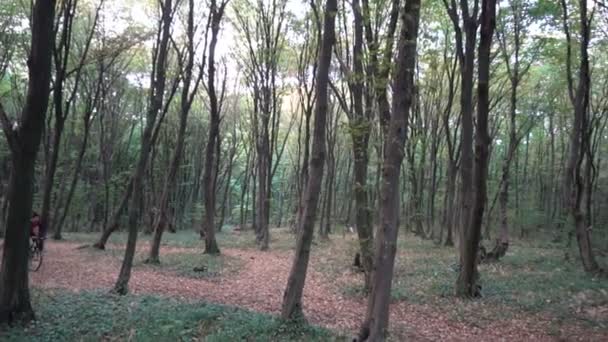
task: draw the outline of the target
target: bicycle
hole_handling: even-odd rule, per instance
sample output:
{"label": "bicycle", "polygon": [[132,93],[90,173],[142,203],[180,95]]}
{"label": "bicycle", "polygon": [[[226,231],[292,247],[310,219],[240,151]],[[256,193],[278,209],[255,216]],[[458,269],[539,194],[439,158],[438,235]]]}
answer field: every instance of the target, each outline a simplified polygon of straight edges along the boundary
{"label": "bicycle", "polygon": [[42,264],[43,260],[43,253],[40,247],[40,242],[45,238],[40,238],[32,237],[30,241],[29,260],[29,271],[35,272],[39,270]]}

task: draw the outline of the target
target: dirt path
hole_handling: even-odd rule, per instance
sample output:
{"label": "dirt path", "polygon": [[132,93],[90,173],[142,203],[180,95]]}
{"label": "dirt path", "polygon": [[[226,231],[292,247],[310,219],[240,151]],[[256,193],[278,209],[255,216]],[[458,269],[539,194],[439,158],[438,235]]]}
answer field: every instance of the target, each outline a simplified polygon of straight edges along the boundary
{"label": "dirt path", "polygon": [[[252,310],[274,314],[279,312],[284,288],[291,264],[291,253],[277,251],[263,252],[252,250],[222,249],[225,255],[240,259],[243,265],[240,271],[215,279],[209,280],[184,277],[146,265],[139,265],[134,268],[129,288],[134,293],[158,294],[188,300],[200,300],[243,307]],[[556,341],[561,340],[608,341],[608,333],[575,330],[566,328],[551,335],[547,335],[549,321],[544,322],[536,317],[524,317],[477,327],[452,320],[438,308],[401,302],[391,305],[391,333],[400,340],[406,339],[420,341]],[[61,288],[75,291],[112,288],[120,267],[120,251],[93,251],[89,249],[79,249],[77,244],[48,241],[44,264],[40,271],[31,275],[32,286],[40,288]],[[356,331],[365,310],[365,303],[361,300],[346,298],[335,289],[334,283],[318,270],[319,261],[313,257],[304,293],[304,312],[312,323],[352,334]],[[161,258],[168,253],[186,252],[199,253],[194,249],[162,247]]]}

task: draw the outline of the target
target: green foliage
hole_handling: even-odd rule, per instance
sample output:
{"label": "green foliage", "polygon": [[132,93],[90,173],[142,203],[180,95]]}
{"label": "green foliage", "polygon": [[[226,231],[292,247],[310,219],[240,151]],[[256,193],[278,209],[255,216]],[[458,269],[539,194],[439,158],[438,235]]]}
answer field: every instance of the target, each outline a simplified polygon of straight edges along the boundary
{"label": "green foliage", "polygon": [[0,331],[0,339],[4,341],[94,341],[103,340],[158,341],[189,341],[202,338],[206,341],[236,341],[246,339],[252,341],[328,341],[335,337],[327,330],[306,325],[294,325],[285,323],[271,316],[228,307],[203,303],[188,303],[165,298],[150,296],[128,296],[120,297],[98,292],[85,292],[79,293],[48,291],[34,291],[33,300],[36,307],[38,320],[26,327],[12,327]]}

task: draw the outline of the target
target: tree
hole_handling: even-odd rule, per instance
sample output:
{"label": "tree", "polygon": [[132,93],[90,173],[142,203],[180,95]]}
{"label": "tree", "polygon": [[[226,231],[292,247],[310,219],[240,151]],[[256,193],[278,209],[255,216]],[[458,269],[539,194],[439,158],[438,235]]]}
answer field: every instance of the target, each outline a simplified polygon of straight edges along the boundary
{"label": "tree", "polygon": [[317,210],[321,189],[326,150],[325,141],[328,100],[329,71],[331,64],[332,50],[335,39],[335,17],[337,13],[337,0],[326,0],[324,13],[323,34],[318,59],[318,67],[316,76],[316,97],[314,115],[313,139],[309,169],[310,173],[305,191],[304,212],[299,225],[296,249],[282,304],[281,315],[282,319],[297,319],[303,317],[302,304],[302,295],[306,278]]}
{"label": "tree", "polygon": [[497,36],[500,47],[500,51],[504,61],[511,87],[508,122],[509,126],[508,141],[508,146],[503,158],[502,172],[500,184],[499,198],[500,210],[500,233],[493,250],[488,254],[488,258],[498,260],[506,254],[509,244],[509,233],[508,212],[510,177],[511,164],[521,141],[527,133],[525,126],[521,131],[517,128],[518,93],[522,79],[526,74],[531,66],[531,62],[522,61],[522,46],[525,42],[529,20],[527,13],[528,9],[525,2],[521,0],[510,0],[507,11],[497,30]]}
{"label": "tree", "polygon": [[[461,150],[460,145],[461,141],[457,139],[457,132],[462,121],[462,114],[461,110],[456,118],[455,124],[449,125],[453,119],[453,114],[454,100],[458,89],[456,69],[458,61],[455,54],[451,58],[448,54],[448,44],[446,43],[443,55],[443,65],[448,81],[448,91],[446,103],[443,109],[442,118],[443,129],[446,137],[447,157],[446,194],[444,198],[444,213],[442,221],[442,225],[447,229],[447,234],[444,246],[454,246],[453,233],[457,221],[455,197],[456,197],[456,181],[459,169]],[[446,39],[448,34],[446,31],[444,36]],[[443,239],[442,234],[440,234],[440,241]],[[455,127],[453,133],[451,127]]]}
{"label": "tree", "polygon": [[[379,35],[373,27],[371,17],[380,15],[376,13],[372,16],[369,0],[362,0],[362,16],[365,38],[369,52],[369,62],[367,67],[368,81],[367,91],[371,92],[370,97],[376,99],[380,124],[382,128],[382,133],[385,137],[384,142],[387,143],[387,128],[390,120],[391,110],[387,94],[389,77],[393,55],[394,36],[397,28],[400,8],[400,0],[391,0],[389,20],[386,33],[386,42],[383,50],[380,49]],[[370,110],[371,106],[371,101],[367,106],[366,110]]]}
{"label": "tree", "polygon": [[[152,124],[150,136],[150,151],[157,141],[162,127],[162,123],[169,109],[179,84],[180,78],[179,72],[175,75],[171,83],[171,87],[164,94],[166,86],[166,76],[167,70],[158,71],[156,68],[159,61],[164,59],[163,64],[167,64],[167,56],[160,58],[163,55],[167,55],[169,51],[161,53],[160,48],[169,46],[169,42],[162,44],[165,35],[160,35],[163,26],[161,18],[157,31],[156,42],[152,55],[153,59],[150,81],[152,86],[150,90],[147,113],[153,105],[158,108],[158,114],[154,116],[159,122]],[[99,239],[93,245],[94,248],[105,250],[105,245],[113,232],[119,228],[121,217],[127,210],[134,191],[134,180],[135,174],[131,172],[129,178],[126,182],[125,187],[121,189],[122,194],[109,220],[104,217],[104,224],[102,232]],[[109,157],[104,155],[104,176],[106,184],[106,205],[108,193],[107,179],[110,170],[106,170]],[[134,135],[134,131],[140,122],[134,121],[131,126],[127,145],[126,149],[130,148],[131,142]],[[158,94],[161,84],[155,79],[158,77],[162,79],[162,94]],[[160,103],[156,100],[152,101],[150,98],[158,97],[162,96]],[[144,121],[148,124],[148,119],[142,115],[139,121]],[[137,205],[143,203],[143,193]],[[169,15],[172,21],[174,13],[173,9]],[[143,112],[139,106],[135,106],[139,112]],[[142,136],[145,136],[146,126],[143,131]],[[133,101],[139,105],[142,101]],[[122,151],[124,156],[128,151]],[[160,9],[164,12],[164,5]],[[149,157],[146,155],[146,164]],[[142,175],[145,175],[145,166]]]}
{"label": "tree", "polygon": [[198,89],[202,76],[202,70],[196,75],[194,74],[195,44],[194,38],[195,34],[194,15],[194,0],[189,0],[188,3],[185,44],[184,48],[180,49],[175,47],[178,58],[178,66],[182,81],[181,98],[179,116],[179,125],[176,143],[164,184],[162,194],[160,199],[156,221],[154,228],[154,236],[150,248],[150,252],[147,261],[150,263],[158,263],[161,238],[165,228],[168,223],[169,205],[171,194],[175,190],[175,186],[177,182],[177,174],[182,158],[184,148],[188,118],[193,101]]}
{"label": "tree", "polygon": [[[337,95],[344,110],[348,115],[354,156],[353,189],[355,200],[355,226],[357,231],[360,247],[362,264],[365,276],[365,291],[369,292],[371,284],[372,258],[373,234],[371,206],[368,185],[369,143],[372,127],[372,116],[373,116],[371,99],[369,98],[364,109],[364,81],[368,79],[368,89],[373,87],[371,80],[376,76],[367,74],[364,78],[363,59],[364,55],[363,44],[364,21],[359,0],[354,0],[352,4],[354,32],[354,40],[352,54],[352,70],[348,70],[345,61],[341,62],[341,71],[347,74],[348,85],[352,100],[352,107],[347,105],[346,99]],[[374,57],[376,51],[370,51]],[[375,73],[376,65],[371,72]]]}
{"label": "tree", "polygon": [[208,68],[208,75],[207,92],[209,97],[210,107],[210,119],[208,140],[205,152],[205,162],[203,180],[203,185],[205,200],[205,214],[204,218],[205,244],[205,253],[210,254],[219,254],[220,252],[215,236],[216,227],[214,222],[216,203],[216,178],[219,166],[219,131],[221,106],[223,98],[223,91],[219,100],[215,86],[215,76],[216,71],[215,60],[215,52],[221,21],[227,1],[223,1],[217,6],[215,0],[212,0],[211,5],[210,23],[211,27],[211,41],[209,45]]}
{"label": "tree", "polygon": [[[461,112],[460,157],[460,187],[459,200],[461,204],[460,213],[460,239],[459,243],[461,259],[461,264],[463,263],[465,232],[470,221],[469,215],[472,211],[473,201],[473,134],[474,130],[473,121],[473,113],[474,109],[473,102],[474,74],[475,48],[477,40],[477,30],[479,23],[478,17],[479,7],[479,0],[473,0],[472,10],[468,0],[460,1],[459,7],[454,0],[448,4],[448,0],[443,0],[453,25],[456,43],[456,52],[460,70],[460,108]],[[462,27],[460,22],[462,16]]]}
{"label": "tree", "polygon": [[[297,59],[297,69],[296,76],[298,83],[298,91],[299,105],[301,117],[298,128],[298,136],[297,153],[298,159],[297,172],[297,185],[296,198],[298,201],[296,208],[297,212],[294,216],[293,229],[297,232],[297,226],[301,220],[304,208],[304,198],[303,194],[305,190],[308,178],[308,171],[310,155],[310,129],[312,114],[314,109],[315,93],[315,77],[317,69],[318,57],[318,42],[321,28],[315,15],[315,24],[313,24],[309,15],[305,20],[304,39],[300,47],[300,52]],[[304,132],[302,135],[302,126],[304,126]]]}
{"label": "tree", "polygon": [[257,182],[255,196],[255,218],[254,226],[256,234],[256,241],[261,250],[268,250],[270,238],[269,226],[272,180],[275,161],[273,157],[278,135],[278,124],[280,117],[280,98],[278,90],[277,78],[280,66],[279,61],[284,48],[283,36],[286,24],[285,0],[273,0],[269,4],[259,1],[254,9],[253,26],[245,9],[237,9],[236,14],[240,29],[247,43],[246,57],[243,58],[246,64],[246,80],[253,92],[253,116],[252,128],[255,139],[256,153],[256,176]]}
{"label": "tree", "polygon": [[19,122],[11,123],[4,109],[0,103],[0,122],[10,148],[12,169],[8,192],[9,207],[0,276],[0,323],[9,323],[17,321],[31,321],[35,316],[30,300],[28,271],[29,233],[29,220],[31,216],[32,208],[34,173],[36,158],[41,141],[48,104],[51,74],[53,27],[56,4],[54,0],[39,0],[34,3],[32,10],[32,26],[31,47],[28,60],[29,78],[26,98]]}
{"label": "tree", "polygon": [[[573,78],[571,71],[571,37],[568,20],[568,7],[565,0],[561,0],[563,15],[563,21],[567,42],[567,76],[569,93],[574,109],[574,117],[570,139],[570,145],[569,156],[565,172],[564,193],[567,197],[570,211],[574,221],[574,228],[584,270],[589,273],[594,274],[602,271],[595,259],[590,239],[588,227],[586,223],[583,205],[583,195],[585,188],[583,169],[583,164],[590,145],[589,116],[590,89],[591,85],[588,48],[590,39],[591,26],[593,15],[588,16],[587,0],[579,0],[580,48],[580,63],[578,73],[578,84],[575,91]],[[588,159],[586,163],[593,162]]]}
{"label": "tree", "polygon": [[[61,239],[61,232],[67,218],[80,176],[82,165],[89,142],[90,133],[95,114],[99,110],[108,92],[104,87],[108,87],[114,85],[115,77],[107,76],[107,70],[111,68],[121,52],[117,52],[114,56],[111,56],[106,62],[103,55],[98,57],[97,65],[98,69],[93,77],[90,75],[83,75],[83,88],[82,93],[84,93],[84,109],[82,114],[83,134],[82,142],[78,152],[77,159],[75,163],[73,175],[65,201],[62,206],[64,211],[59,215],[60,204],[56,205],[55,215],[52,216],[56,219],[54,239]],[[109,79],[109,83],[103,81]]]}
{"label": "tree", "polygon": [[[51,198],[60,150],[61,141],[66,121],[74,106],[77,93],[80,87],[84,68],[103,2],[101,1],[96,9],[90,31],[87,36],[83,50],[78,63],[72,71],[68,69],[74,41],[73,36],[73,26],[77,8],[78,0],[61,1],[56,26],[58,27],[53,50],[53,56],[55,76],[53,82],[53,102],[54,124],[51,143],[46,145],[50,150],[45,151],[47,160],[45,174],[43,198],[41,214],[41,220],[47,224],[52,230],[55,217],[50,218]],[[70,73],[74,74],[73,86],[70,92],[66,94],[67,79]],[[53,239],[61,239],[61,230],[56,229]]]}
{"label": "tree", "polygon": [[154,139],[153,134],[156,128],[159,114],[166,103],[165,97],[166,75],[168,53],[171,28],[175,9],[172,0],[166,0],[159,4],[161,16],[158,25],[157,46],[154,52],[153,64],[154,63],[151,85],[149,103],[138,159],[132,178],[132,197],[128,213],[128,237],[124,257],[119,275],[112,291],[122,295],[128,293],[128,288],[136,245],[137,239],[140,206],[143,196],[143,179],[152,146]]}
{"label": "tree", "polygon": [[326,125],[326,149],[327,175],[325,178],[325,194],[322,207],[319,231],[319,235],[321,239],[328,240],[331,232],[332,218],[332,211],[334,204],[334,199],[336,195],[335,187],[336,169],[336,149],[339,148],[337,139],[338,125],[341,115],[340,109],[338,105],[330,105],[327,114],[328,125]]}
{"label": "tree", "polygon": [[401,16],[402,25],[398,45],[398,53],[393,76],[393,84],[392,111],[388,127],[388,133],[382,173],[382,180],[379,215],[381,221],[376,234],[372,280],[372,292],[368,298],[366,314],[358,336],[359,341],[381,341],[386,338],[389,316],[389,306],[398,231],[399,211],[399,176],[404,154],[404,147],[407,136],[409,116],[414,98],[414,81],[420,13],[420,0],[406,0]]}
{"label": "tree", "polygon": [[460,243],[461,247],[461,269],[456,284],[456,295],[463,297],[475,297],[479,295],[478,283],[479,279],[477,268],[477,257],[481,235],[481,229],[486,202],[486,187],[489,155],[488,148],[490,141],[488,129],[488,120],[490,108],[490,67],[492,38],[494,34],[496,10],[496,0],[482,0],[482,4],[480,20],[480,40],[478,54],[478,67],[477,110],[475,142],[475,164],[473,176],[474,196],[472,211],[464,214],[470,218],[468,224],[463,227],[462,239]]}

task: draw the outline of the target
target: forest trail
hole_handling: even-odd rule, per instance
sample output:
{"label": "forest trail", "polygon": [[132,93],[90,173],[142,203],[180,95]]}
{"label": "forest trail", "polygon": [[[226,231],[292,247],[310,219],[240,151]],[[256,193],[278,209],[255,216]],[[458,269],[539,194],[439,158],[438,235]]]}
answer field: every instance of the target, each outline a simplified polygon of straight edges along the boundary
{"label": "forest trail", "polygon": [[[291,264],[291,252],[283,251],[260,252],[253,249],[234,249],[224,248],[221,253],[231,258],[238,259],[241,264],[238,271],[215,277],[203,279],[181,275],[161,267],[146,265],[136,260],[130,285],[131,292],[135,294],[152,294],[187,300],[197,300],[242,307],[255,311],[273,314],[279,314],[284,288]],[[468,341],[472,340],[491,341],[606,341],[608,335],[588,330],[582,327],[563,325],[559,332],[548,328],[550,321],[534,315],[518,315],[516,319],[502,320],[481,324],[459,322],[448,316],[445,309],[400,301],[391,306],[390,331],[395,340],[438,341]],[[31,274],[32,287],[78,291],[112,288],[120,267],[122,251],[114,246],[105,251],[79,248],[78,243],[48,241],[44,264],[38,272]],[[311,323],[334,329],[349,335],[355,333],[367,304],[362,300],[347,298],[336,287],[335,279],[330,279],[317,267],[321,260],[313,254],[304,293],[304,312]],[[199,249],[164,246],[161,251],[161,257],[176,253],[200,253]],[[138,253],[145,253],[149,247],[146,243],[139,246]]]}

